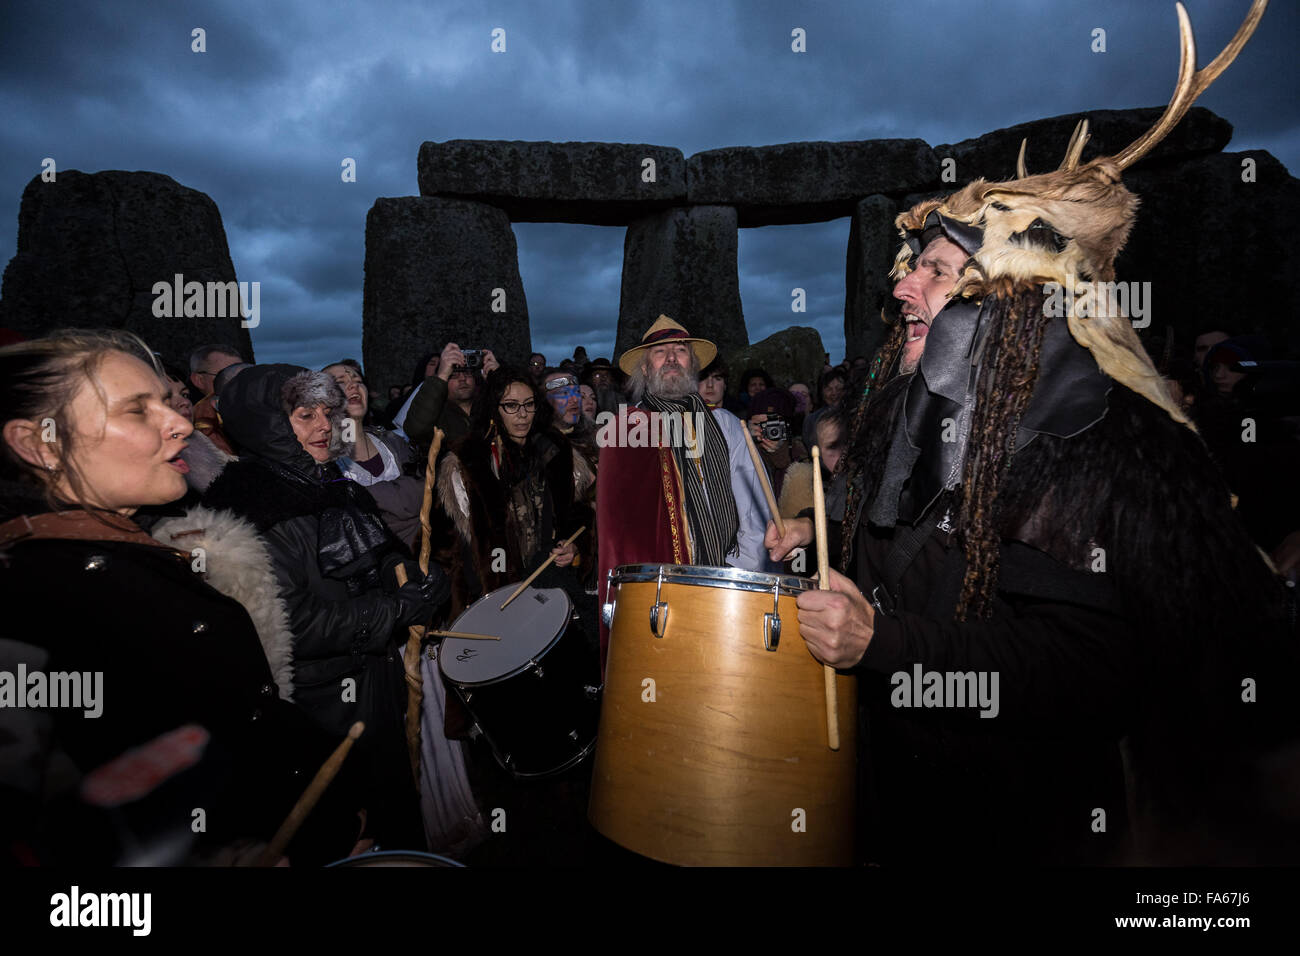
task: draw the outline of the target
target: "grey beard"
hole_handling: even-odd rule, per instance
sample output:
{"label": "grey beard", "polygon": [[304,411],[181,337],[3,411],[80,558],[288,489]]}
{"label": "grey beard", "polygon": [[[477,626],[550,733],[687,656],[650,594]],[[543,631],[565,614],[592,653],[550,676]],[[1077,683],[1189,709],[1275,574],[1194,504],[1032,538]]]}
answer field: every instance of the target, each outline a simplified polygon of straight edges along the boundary
{"label": "grey beard", "polygon": [[648,391],[660,398],[670,400],[680,400],[698,391],[698,376],[691,375],[690,371],[680,366],[676,366],[681,372],[680,383],[668,383],[664,370],[670,366],[662,366],[658,369],[650,371],[647,377]]}

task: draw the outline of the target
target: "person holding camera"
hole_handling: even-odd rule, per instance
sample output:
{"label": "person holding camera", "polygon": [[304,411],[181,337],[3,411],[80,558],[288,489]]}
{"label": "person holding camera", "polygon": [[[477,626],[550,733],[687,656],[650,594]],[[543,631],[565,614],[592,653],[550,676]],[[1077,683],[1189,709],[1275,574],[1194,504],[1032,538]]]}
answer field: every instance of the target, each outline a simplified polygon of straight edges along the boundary
{"label": "person holding camera", "polygon": [[415,444],[426,445],[432,442],[435,427],[444,431],[444,445],[448,445],[464,437],[470,430],[470,409],[481,378],[500,366],[491,350],[463,349],[453,342],[446,345],[439,356],[436,371],[425,380],[411,401],[402,428]]}
{"label": "person holding camera", "polygon": [[751,398],[751,412],[747,425],[770,475],[774,494],[780,496],[785,473],[792,463],[806,459],[808,454],[803,442],[794,434],[790,425],[794,412],[794,398],[782,388],[768,388]]}

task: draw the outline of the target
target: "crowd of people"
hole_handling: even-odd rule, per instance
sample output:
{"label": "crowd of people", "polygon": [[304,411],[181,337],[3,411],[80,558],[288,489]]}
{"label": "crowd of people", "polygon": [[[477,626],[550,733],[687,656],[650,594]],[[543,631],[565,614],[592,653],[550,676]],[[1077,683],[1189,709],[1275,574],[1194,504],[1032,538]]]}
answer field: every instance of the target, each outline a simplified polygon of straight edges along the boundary
{"label": "crowd of people", "polygon": [[[211,826],[172,846],[173,860],[227,859],[240,842],[266,838],[316,760],[359,719],[367,726],[327,806],[291,849],[298,861],[344,855],[359,837],[390,846],[448,848],[449,835],[424,828],[402,738],[407,699],[401,648],[409,626],[447,623],[483,594],[525,576],[550,556],[554,560],[535,586],[564,588],[574,601],[597,685],[596,533],[562,544],[578,527],[593,528],[600,457],[595,416],[626,403],[627,372],[605,359],[586,360],[584,349],[553,367],[538,353],[522,368],[503,367],[489,349],[472,360],[453,342],[420,361],[405,400],[385,403],[351,358],[314,371],[299,366],[250,364],[232,345],[208,345],[174,363],[126,332],[64,331],[4,348],[3,542],[6,586],[29,597],[13,634],[49,636],[3,641],[5,663],[54,672],[103,672],[110,698],[100,721],[62,710],[26,710],[7,747],[3,792],[7,853],[20,861],[127,860],[186,828],[167,788],[195,787],[196,770],[176,769],[180,782],[146,788],[129,829],[109,824],[111,811],[88,803],[83,783],[191,723],[205,728],[214,757],[199,764],[212,789]],[[704,370],[697,390],[708,408],[731,406],[745,416],[777,490],[800,506],[781,478],[806,467],[805,419],[832,468],[844,426],[836,407],[847,370],[827,366],[813,404],[809,387],[777,388],[762,369],[747,369],[731,393],[727,366],[716,358]],[[441,431],[428,569],[417,566],[428,449]],[[57,595],[70,591],[97,624],[59,623]],[[452,698],[444,730],[454,738],[473,732]],[[353,822],[345,807],[365,810],[365,825]]]}
{"label": "crowd of people", "polygon": [[[177,728],[197,723],[210,735],[212,756],[199,762],[212,805],[209,829],[179,843],[174,860],[232,859],[251,841],[265,840],[311,765],[359,719],[367,725],[347,774],[290,852],[303,863],[344,855],[358,839],[405,847],[473,847],[466,821],[423,821],[402,732],[409,697],[401,653],[408,627],[446,624],[484,595],[553,560],[536,587],[561,587],[571,596],[598,686],[598,578],[639,535],[623,518],[639,464],[611,459],[605,475],[596,417],[630,407],[707,409],[721,425],[720,486],[701,481],[709,506],[683,508],[692,551],[661,558],[779,570],[786,551],[772,529],[734,427],[748,428],[783,517],[796,520],[813,506],[810,449],[817,446],[834,516],[844,519],[846,458],[871,385],[867,359],[826,366],[815,383],[777,381],[761,367],[734,376],[712,347],[663,318],[620,365],[578,351],[554,366],[536,352],[522,368],[502,365],[490,349],[469,356],[454,342],[420,360],[413,389],[385,404],[357,361],[344,359],[316,371],[286,364],[252,365],[232,346],[206,345],[188,356],[188,375],[126,333],[67,331],[0,350],[4,403],[3,547],[5,584],[26,597],[4,661],[52,671],[104,672],[110,697],[100,721],[63,711],[26,711],[11,736],[3,796],[7,854],[22,861],[60,860],[76,854],[121,861],[186,828],[168,786],[192,793],[198,771],[175,770],[178,783],[156,783],[124,826],[86,796],[85,782]],[[1300,448],[1293,408],[1275,405],[1252,371],[1266,344],[1222,325],[1202,331],[1188,355],[1160,361],[1169,395],[1199,424],[1218,474],[1238,495],[1234,519],[1293,585],[1300,562]],[[428,450],[440,431],[428,568],[418,566]],[[473,722],[452,696],[443,730],[450,740],[474,737]],[[915,371],[925,338],[913,335],[903,347],[900,372]],[[471,778],[483,784],[487,758],[465,742]],[[94,616],[94,628],[59,609],[66,593]],[[737,504],[731,525],[712,514],[726,497]],[[1258,441],[1241,441],[1242,418],[1258,424]],[[611,527],[568,541],[572,532],[599,522]],[[910,314],[930,319],[923,290]],[[914,301],[904,281],[898,301]]]}

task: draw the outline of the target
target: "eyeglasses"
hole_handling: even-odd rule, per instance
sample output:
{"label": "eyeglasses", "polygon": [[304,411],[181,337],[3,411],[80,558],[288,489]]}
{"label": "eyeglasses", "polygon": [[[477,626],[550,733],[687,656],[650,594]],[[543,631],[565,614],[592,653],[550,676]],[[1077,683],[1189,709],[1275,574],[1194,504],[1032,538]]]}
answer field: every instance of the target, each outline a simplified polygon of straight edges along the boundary
{"label": "eyeglasses", "polygon": [[536,402],[532,398],[522,403],[515,401],[508,401],[499,403],[499,407],[507,414],[512,415],[518,414],[521,410],[527,414],[532,414],[536,408]]}

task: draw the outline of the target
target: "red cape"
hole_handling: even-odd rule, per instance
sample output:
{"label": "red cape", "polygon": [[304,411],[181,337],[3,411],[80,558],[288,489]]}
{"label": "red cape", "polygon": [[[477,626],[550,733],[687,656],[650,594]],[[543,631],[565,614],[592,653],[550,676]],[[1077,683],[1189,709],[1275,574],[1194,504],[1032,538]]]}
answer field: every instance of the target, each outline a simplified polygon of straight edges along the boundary
{"label": "red cape", "polygon": [[[624,447],[617,442],[619,435],[626,435],[639,416],[650,420],[650,414],[638,408],[626,411],[626,421],[615,422],[619,429],[602,442],[597,480],[598,578],[599,599],[602,608],[607,599],[607,577],[609,569],[628,564],[686,564],[691,562],[688,531],[680,476],[670,448]],[[603,675],[609,633],[602,616],[600,631],[601,671]]]}

